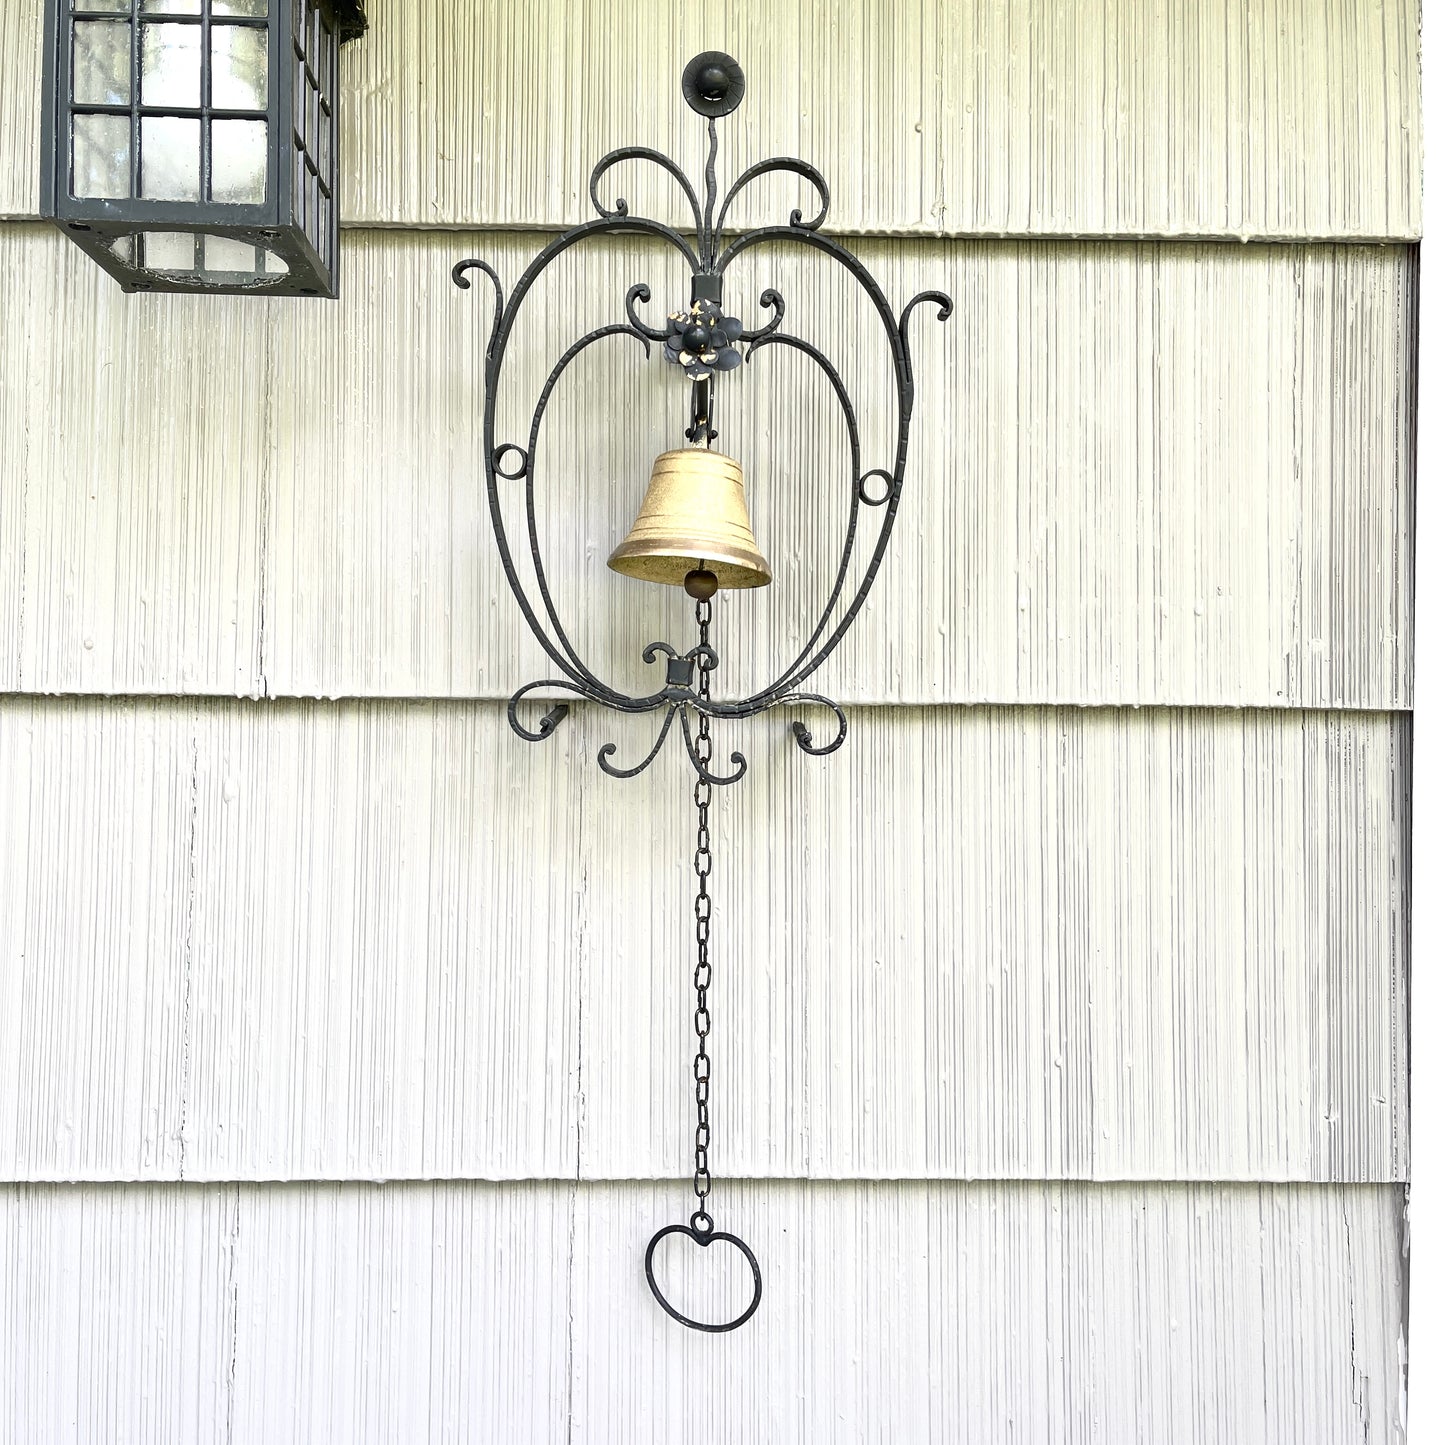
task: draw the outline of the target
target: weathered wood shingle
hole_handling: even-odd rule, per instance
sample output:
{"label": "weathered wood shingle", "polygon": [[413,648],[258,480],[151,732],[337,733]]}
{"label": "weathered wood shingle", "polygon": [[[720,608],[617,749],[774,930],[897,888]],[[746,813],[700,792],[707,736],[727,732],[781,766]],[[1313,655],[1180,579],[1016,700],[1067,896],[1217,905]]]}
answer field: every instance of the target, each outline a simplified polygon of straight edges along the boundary
{"label": "weathered wood shingle", "polygon": [[[1415,257],[1405,248],[893,242],[860,245],[897,304],[928,285],[952,291],[958,308],[946,325],[915,315],[919,393],[906,493],[875,598],[818,685],[859,701],[1398,707],[1410,705]],[[9,484],[0,490],[0,685],[41,692],[503,697],[546,669],[501,576],[486,513],[479,418],[488,297],[449,286],[450,263],[480,251],[517,277],[538,237],[352,233],[341,303],[125,297],[74,248],[37,227],[0,230],[4,263],[34,280],[10,305],[23,359],[0,382]],[[537,488],[542,541],[561,608],[588,659],[625,690],[651,691],[642,645],[686,633],[689,613],[671,596],[608,572],[604,560],[635,515],[653,454],[677,443],[685,398],[676,371],[622,339],[580,362],[555,394],[539,445]],[[833,396],[803,364],[765,352],[722,388],[724,443],[745,464],[755,524],[779,578],[765,593],[726,597],[721,608],[724,689],[758,685],[802,644],[838,562],[849,493],[845,434]],[[620,318],[627,286],[651,281],[659,317],[688,278],[658,252],[631,242],[588,249],[528,302],[516,367],[502,396],[500,437],[526,439],[533,403],[555,358],[583,328]],[[765,284],[789,297],[788,324],[837,355],[861,412],[865,467],[892,464],[886,350],[854,287],[787,251],[740,270],[733,296],[745,315]],[[513,526],[520,522],[520,488],[503,488]]]}
{"label": "weathered wood shingle", "polygon": [[[687,780],[674,752],[629,786],[602,777],[592,759],[605,740],[641,757],[643,731],[581,709],[545,747],[514,739],[499,705],[14,701],[2,705],[0,918],[9,988],[0,1017],[0,1173],[19,1178],[165,1178],[672,1177],[691,1159],[685,1093],[690,1010]],[[1399,1180],[1408,1166],[1403,872],[1408,722],[1385,714],[982,709],[862,710],[843,751],[821,762],[798,755],[780,718],[720,729],[722,749],[743,748],[753,771],[717,804],[717,1169],[724,1175]]]}
{"label": "weathered wood shingle", "polygon": [[[342,215],[354,225],[562,227],[591,214],[585,183],[595,160],[615,145],[652,144],[699,172],[706,134],[680,97],[677,78],[688,57],[706,48],[730,49],[744,65],[750,87],[742,109],[724,128],[724,175],[771,154],[795,154],[818,165],[833,185],[835,227],[854,232],[971,235],[1117,235],[1415,239],[1420,231],[1419,0],[1085,0],[999,4],[992,0],[815,0],[803,5],[746,0],[710,5],[651,0],[580,8],[570,0],[375,0],[369,36],[343,50]],[[36,213],[41,0],[7,0],[0,12],[0,94],[7,122],[0,216]],[[633,171],[621,184],[636,206],[683,217],[670,186]],[[792,206],[796,191],[780,182],[738,213],[747,225]]]}

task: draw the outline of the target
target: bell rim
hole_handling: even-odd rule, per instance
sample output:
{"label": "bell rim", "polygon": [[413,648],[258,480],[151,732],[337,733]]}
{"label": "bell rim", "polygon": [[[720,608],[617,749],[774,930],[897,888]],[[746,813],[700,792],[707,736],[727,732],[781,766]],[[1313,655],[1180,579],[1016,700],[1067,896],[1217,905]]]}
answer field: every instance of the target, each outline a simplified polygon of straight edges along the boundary
{"label": "bell rim", "polygon": [[635,580],[664,585],[682,585],[688,572],[699,568],[714,572],[720,590],[748,590],[771,585],[773,575],[767,560],[759,553],[740,548],[718,547],[703,558],[695,550],[683,551],[686,539],[659,538],[642,543],[625,541],[614,550],[606,563],[610,570]]}

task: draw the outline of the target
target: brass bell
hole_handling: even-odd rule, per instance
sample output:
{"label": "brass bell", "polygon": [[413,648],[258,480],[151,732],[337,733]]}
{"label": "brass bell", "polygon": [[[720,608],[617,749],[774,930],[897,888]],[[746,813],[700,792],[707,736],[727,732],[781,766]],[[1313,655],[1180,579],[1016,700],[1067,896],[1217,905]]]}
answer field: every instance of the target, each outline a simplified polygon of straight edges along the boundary
{"label": "brass bell", "polygon": [[769,585],[773,576],[753,533],[743,491],[741,466],[734,460],[711,449],[693,448],[666,452],[655,459],[648,489],[630,533],[607,560],[611,570],[637,579],[669,585],[685,585],[691,595],[700,596],[689,574],[711,574],[720,588],[749,588]]}

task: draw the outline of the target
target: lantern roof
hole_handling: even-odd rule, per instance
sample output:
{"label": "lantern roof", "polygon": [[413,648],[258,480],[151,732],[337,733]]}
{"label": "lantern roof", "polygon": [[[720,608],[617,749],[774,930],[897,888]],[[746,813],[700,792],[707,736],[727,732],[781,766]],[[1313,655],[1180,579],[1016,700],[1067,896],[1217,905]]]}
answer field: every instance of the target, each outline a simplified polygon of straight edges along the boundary
{"label": "lantern roof", "polygon": [[362,36],[368,30],[368,22],[365,12],[365,0],[333,0],[333,8],[338,29],[339,37],[342,43]]}

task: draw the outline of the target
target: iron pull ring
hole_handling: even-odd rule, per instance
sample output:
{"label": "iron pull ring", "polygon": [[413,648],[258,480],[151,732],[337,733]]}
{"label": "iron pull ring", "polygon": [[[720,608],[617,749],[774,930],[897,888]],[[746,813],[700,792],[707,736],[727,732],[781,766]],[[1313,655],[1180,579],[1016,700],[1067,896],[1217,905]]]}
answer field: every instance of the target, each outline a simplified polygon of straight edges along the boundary
{"label": "iron pull ring", "polygon": [[[652,1236],[645,1254],[645,1272],[648,1285],[657,1302],[669,1316],[689,1328],[708,1333],[723,1333],[737,1329],[748,1321],[759,1307],[762,1295],[761,1271],[756,1256],[746,1243],[733,1234],[714,1230],[710,1217],[700,1210],[689,1224],[664,1226]],[[690,1318],[675,1307],[664,1295],[654,1275],[653,1260],[656,1248],[663,1239],[673,1234],[683,1234],[699,1247],[709,1247],[715,1243],[727,1244],[737,1249],[750,1267],[753,1279],[753,1296],[745,1310],[734,1319],[720,1323],[707,1323]],[[707,1228],[700,1227],[699,1215],[707,1221]]]}

